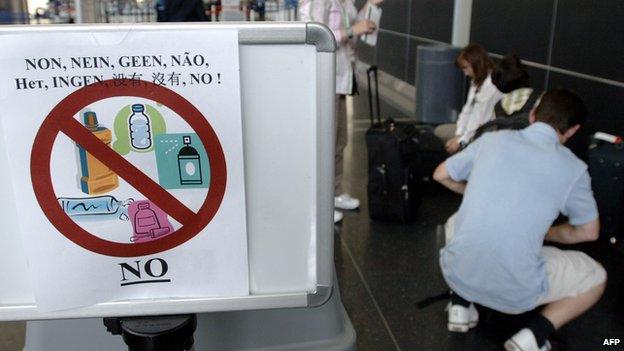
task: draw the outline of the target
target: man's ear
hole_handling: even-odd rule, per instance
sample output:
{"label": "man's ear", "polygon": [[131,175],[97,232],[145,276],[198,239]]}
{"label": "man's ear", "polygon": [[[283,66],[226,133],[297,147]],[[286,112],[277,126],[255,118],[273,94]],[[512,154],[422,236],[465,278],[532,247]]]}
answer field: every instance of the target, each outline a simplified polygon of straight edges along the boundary
{"label": "man's ear", "polygon": [[577,124],[571,127],[567,130],[565,132],[563,135],[566,140],[570,139],[579,129],[580,128],[580,124]]}
{"label": "man's ear", "polygon": [[533,124],[534,123],[536,119],[535,112],[535,108],[534,108],[530,110],[529,116],[529,120],[530,124]]}

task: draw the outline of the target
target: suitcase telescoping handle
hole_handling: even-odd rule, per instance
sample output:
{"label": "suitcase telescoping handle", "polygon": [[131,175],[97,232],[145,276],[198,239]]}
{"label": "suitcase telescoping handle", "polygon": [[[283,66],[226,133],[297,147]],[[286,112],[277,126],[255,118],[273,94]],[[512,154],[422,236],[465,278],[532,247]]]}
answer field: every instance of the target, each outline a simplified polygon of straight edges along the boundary
{"label": "suitcase telescoping handle", "polygon": [[373,101],[372,96],[371,75],[372,73],[374,76],[374,85],[375,85],[374,89],[376,110],[377,123],[381,125],[380,108],[378,86],[378,77],[377,75],[378,67],[372,64],[367,70],[368,93],[369,111],[370,118],[371,122],[371,126],[375,125],[374,118]]}
{"label": "suitcase telescoping handle", "polygon": [[624,142],[624,138],[623,138],[619,136],[606,133],[602,132],[597,132],[593,135],[593,139],[598,140],[606,141],[607,142],[618,145],[622,144]]}

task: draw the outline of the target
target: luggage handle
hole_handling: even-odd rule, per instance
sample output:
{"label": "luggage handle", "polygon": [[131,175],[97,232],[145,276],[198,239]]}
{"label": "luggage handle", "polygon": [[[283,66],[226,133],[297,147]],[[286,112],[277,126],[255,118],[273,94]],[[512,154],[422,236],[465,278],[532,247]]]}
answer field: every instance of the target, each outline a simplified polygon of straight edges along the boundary
{"label": "luggage handle", "polygon": [[590,142],[589,149],[592,149],[596,147],[600,144],[607,143],[612,144],[616,149],[620,150],[624,149],[624,139],[623,137],[602,132],[597,132],[590,137]]}
{"label": "luggage handle", "polygon": [[371,122],[371,126],[375,126],[374,118],[374,114],[372,97],[371,74],[372,72],[374,75],[375,95],[376,115],[378,124],[381,124],[380,109],[379,97],[378,86],[378,74],[377,76],[378,68],[376,65],[371,65],[367,70],[368,95],[369,109],[369,114]]}

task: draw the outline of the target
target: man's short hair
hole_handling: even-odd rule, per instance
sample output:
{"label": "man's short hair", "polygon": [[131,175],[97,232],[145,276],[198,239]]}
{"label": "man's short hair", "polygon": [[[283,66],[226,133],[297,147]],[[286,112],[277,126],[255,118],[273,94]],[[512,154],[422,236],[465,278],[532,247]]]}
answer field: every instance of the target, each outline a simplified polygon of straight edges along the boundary
{"label": "man's short hair", "polygon": [[550,125],[561,133],[565,133],[570,128],[576,125],[583,125],[586,119],[587,111],[586,106],[578,95],[570,90],[562,89],[553,89],[546,92],[542,97],[538,105],[535,109],[535,120],[546,123]]}

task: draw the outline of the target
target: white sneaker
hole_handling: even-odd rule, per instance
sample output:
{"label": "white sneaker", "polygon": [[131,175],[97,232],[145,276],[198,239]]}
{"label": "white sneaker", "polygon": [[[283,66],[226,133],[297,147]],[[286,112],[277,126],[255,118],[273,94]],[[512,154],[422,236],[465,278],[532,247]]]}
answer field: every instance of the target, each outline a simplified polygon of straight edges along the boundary
{"label": "white sneaker", "polygon": [[348,210],[353,210],[358,208],[360,204],[360,201],[356,198],[352,198],[349,194],[345,193],[335,197],[335,207],[339,209]]}
{"label": "white sneaker", "polygon": [[448,314],[448,330],[452,332],[457,332],[464,333],[468,332],[470,328],[474,328],[478,322],[478,312],[473,303],[471,303],[469,307],[465,307],[460,305],[451,305],[450,302],[447,306]]}
{"label": "white sneaker", "polygon": [[343,213],[339,211],[334,211],[334,223],[336,223],[340,222],[343,218]]}
{"label": "white sneaker", "polygon": [[551,350],[551,345],[548,340],[544,344],[540,349],[537,345],[537,342],[533,333],[529,328],[522,329],[504,343],[504,347],[506,351],[547,351]]}

